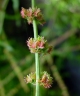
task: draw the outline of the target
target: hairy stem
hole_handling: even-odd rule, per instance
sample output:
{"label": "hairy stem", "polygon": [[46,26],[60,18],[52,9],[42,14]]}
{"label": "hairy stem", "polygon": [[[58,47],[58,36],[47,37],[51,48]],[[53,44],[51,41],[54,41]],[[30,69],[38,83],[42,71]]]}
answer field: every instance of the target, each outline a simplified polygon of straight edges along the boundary
{"label": "hairy stem", "polygon": [[[35,58],[36,70],[36,96],[39,96],[39,90],[40,92],[39,87],[39,82],[38,81],[40,77],[40,69],[39,58],[39,54],[37,53],[35,53]],[[36,20],[33,20],[33,24],[34,36],[35,40],[38,36],[38,32]],[[34,10],[35,4],[35,0],[32,0],[32,7]]]}

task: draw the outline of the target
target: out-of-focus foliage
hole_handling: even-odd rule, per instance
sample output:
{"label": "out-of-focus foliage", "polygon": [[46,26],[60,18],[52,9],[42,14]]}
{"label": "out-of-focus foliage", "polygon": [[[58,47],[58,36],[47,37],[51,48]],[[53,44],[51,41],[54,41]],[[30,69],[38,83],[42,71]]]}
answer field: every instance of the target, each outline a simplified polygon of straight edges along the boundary
{"label": "out-of-focus foliage", "polygon": [[[51,89],[45,89],[41,86],[41,96],[80,96],[80,53],[80,4],[80,0],[36,0],[37,2],[37,6],[41,8],[43,12],[43,15],[46,21],[45,25],[43,26],[38,25],[39,31],[39,33],[43,36],[48,39],[48,41],[53,47],[52,53],[48,55],[42,55],[40,56],[41,70],[45,70],[49,72],[53,77],[53,81],[54,79],[53,85]],[[28,38],[33,36],[32,29],[32,25],[28,25],[26,21],[25,21],[21,18],[20,13],[21,7],[23,7],[27,8],[28,4],[29,2],[30,4],[30,0],[0,0],[0,96],[27,96],[25,95],[31,96],[35,96],[35,86],[31,85],[26,85],[23,79],[28,73],[32,71],[32,72],[35,71],[34,58],[34,54],[31,54],[28,49],[26,45],[26,41]],[[66,87],[67,89],[68,87],[68,93],[67,91]]]}

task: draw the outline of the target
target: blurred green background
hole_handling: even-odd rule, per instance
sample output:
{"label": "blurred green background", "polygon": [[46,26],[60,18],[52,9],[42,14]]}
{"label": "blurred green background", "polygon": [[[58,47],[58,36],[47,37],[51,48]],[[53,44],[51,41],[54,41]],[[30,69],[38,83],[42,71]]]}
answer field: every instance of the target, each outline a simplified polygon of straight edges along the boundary
{"label": "blurred green background", "polygon": [[[44,26],[38,25],[39,34],[43,36],[48,40],[49,44],[53,46],[53,50],[52,50],[51,54],[41,55],[40,57],[40,61],[41,71],[48,71],[48,73],[50,73],[53,78],[53,84],[51,88],[49,89],[44,89],[42,86],[41,89],[40,95],[43,96],[80,96],[80,0],[36,0],[37,4],[37,6],[41,8],[44,17],[46,22]],[[35,96],[35,86],[30,84],[26,85],[24,81],[24,76],[25,76],[31,72],[35,72],[35,67],[34,54],[31,54],[26,44],[26,40],[30,37],[33,37],[33,29],[32,25],[28,25],[26,21],[25,20],[21,18],[20,13],[21,7],[28,8],[31,6],[31,0],[0,0],[0,96]]]}

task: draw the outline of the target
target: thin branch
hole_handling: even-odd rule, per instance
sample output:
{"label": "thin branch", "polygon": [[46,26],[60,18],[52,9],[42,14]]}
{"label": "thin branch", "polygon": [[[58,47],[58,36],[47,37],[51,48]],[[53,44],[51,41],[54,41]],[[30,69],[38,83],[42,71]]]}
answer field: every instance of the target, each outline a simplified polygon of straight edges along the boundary
{"label": "thin branch", "polygon": [[78,32],[76,29],[72,29],[68,31],[63,34],[63,35],[56,39],[51,42],[50,45],[54,45],[52,46],[54,47],[62,42],[70,37]]}
{"label": "thin branch", "polygon": [[68,50],[60,49],[63,50],[64,53],[65,51],[68,52],[72,51],[76,51],[80,50],[80,45],[75,45],[77,46],[72,46],[67,49]]}
{"label": "thin branch", "polygon": [[56,50],[56,48],[53,52],[52,55],[53,55],[63,56],[61,57],[66,56],[68,55],[65,53],[69,53],[75,51],[79,51],[80,49],[80,45],[75,45],[77,46],[73,46],[66,48],[60,48]]}

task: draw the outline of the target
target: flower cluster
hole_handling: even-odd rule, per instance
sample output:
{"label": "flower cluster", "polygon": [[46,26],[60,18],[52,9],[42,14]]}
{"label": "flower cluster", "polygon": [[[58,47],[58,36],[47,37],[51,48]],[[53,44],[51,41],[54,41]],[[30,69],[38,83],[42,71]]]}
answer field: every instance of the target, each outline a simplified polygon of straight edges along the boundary
{"label": "flower cluster", "polygon": [[34,19],[35,19],[42,25],[45,23],[43,17],[42,13],[41,12],[40,8],[36,8],[32,9],[33,8],[26,9],[22,7],[21,14],[22,18],[27,19],[29,25],[30,24],[31,24],[33,20]]}
{"label": "flower cluster", "polygon": [[42,52],[45,48],[46,46],[47,40],[44,39],[44,37],[38,36],[38,38],[36,39],[33,38],[29,38],[27,42],[27,46],[29,47],[31,53],[38,53]]}
{"label": "flower cluster", "polygon": [[46,88],[50,88],[52,84],[52,77],[45,71],[44,70],[42,77],[40,81],[40,85],[42,85]]}
{"label": "flower cluster", "polygon": [[[41,74],[40,79],[39,81],[38,79],[39,84],[45,87],[46,88],[50,88],[52,84],[52,77],[45,71]],[[24,76],[24,80],[27,84],[30,83],[31,83],[35,85],[36,83],[36,74],[34,73],[32,73],[30,74],[25,77]]]}

